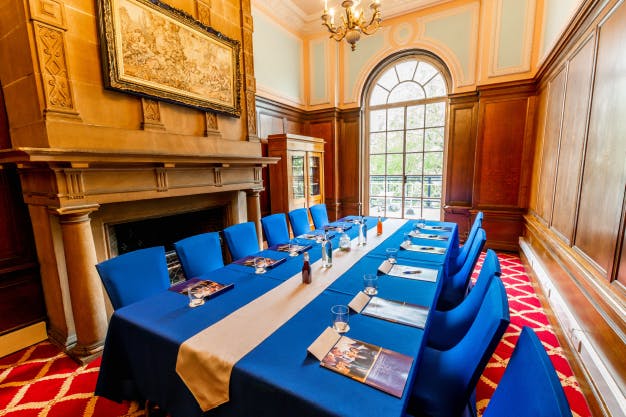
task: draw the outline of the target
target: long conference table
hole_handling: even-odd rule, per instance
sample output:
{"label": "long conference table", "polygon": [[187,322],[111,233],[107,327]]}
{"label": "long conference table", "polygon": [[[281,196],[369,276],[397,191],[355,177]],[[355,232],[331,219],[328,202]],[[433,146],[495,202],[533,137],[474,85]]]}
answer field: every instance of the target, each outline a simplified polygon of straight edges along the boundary
{"label": "long conference table", "polygon": [[[251,267],[232,263],[201,278],[234,284],[234,288],[209,299],[199,307],[189,308],[187,296],[169,290],[115,311],[110,320],[95,394],[117,401],[130,400],[150,400],[174,417],[217,416],[361,416],[370,415],[391,417],[404,415],[414,378],[429,328],[429,319],[422,329],[351,312],[348,337],[383,347],[410,356],[413,362],[402,397],[398,398],[323,367],[306,349],[331,323],[330,307],[337,304],[347,305],[363,288],[363,273],[375,273],[386,257],[386,248],[400,246],[406,233],[413,230],[415,220],[386,219],[382,236],[376,236],[376,218],[367,217],[368,235],[367,246],[356,246],[357,226],[346,231],[353,240],[350,252],[334,251],[334,266],[322,269],[320,244],[312,240],[297,239],[301,243],[310,245],[313,284],[293,283],[301,278],[302,256],[290,257],[288,253],[269,250],[260,251],[260,255],[275,258],[286,258],[285,262],[258,276]],[[202,358],[213,350],[237,345],[238,341],[273,319],[272,310],[278,310],[294,296],[311,291],[319,292],[271,331],[235,362],[226,381],[228,401],[211,409],[200,405],[198,397],[211,394],[211,384],[191,390],[178,372],[181,348],[187,341],[234,319],[257,301],[291,284],[293,288],[278,299],[271,299],[273,304],[230,329],[230,336],[212,339],[205,334],[197,354]],[[446,248],[445,254],[437,254],[398,250],[398,264],[434,269],[438,271],[436,283],[383,275],[378,278],[378,297],[432,307],[436,302],[444,280],[448,262],[458,249],[457,224],[427,221],[427,225],[446,228],[445,235],[447,240],[412,238],[413,244]],[[196,367],[199,381],[210,381],[212,359],[199,359],[191,364],[192,373]],[[338,248],[339,234],[332,239],[333,248]]]}

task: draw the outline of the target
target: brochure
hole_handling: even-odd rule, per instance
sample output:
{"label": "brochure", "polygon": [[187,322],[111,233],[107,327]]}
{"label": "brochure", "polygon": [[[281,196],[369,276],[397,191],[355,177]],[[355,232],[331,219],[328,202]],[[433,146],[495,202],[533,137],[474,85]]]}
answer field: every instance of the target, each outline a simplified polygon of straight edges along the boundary
{"label": "brochure", "polygon": [[401,278],[425,281],[432,282],[436,282],[438,275],[438,270],[434,269],[405,265],[391,264],[388,260],[384,260],[377,270],[383,274]]}
{"label": "brochure", "polygon": [[[395,300],[390,300],[378,297],[368,297],[365,293],[361,292],[354,297],[349,306],[358,313],[422,329],[424,328],[430,308],[423,306]],[[363,296],[367,297],[365,304],[361,307]]]}
{"label": "brochure", "polygon": [[178,293],[187,295],[190,288],[195,287],[201,287],[204,291],[204,298],[210,298],[234,288],[234,283],[224,284],[209,280],[205,280],[198,278],[191,278],[170,287],[169,290]]}
{"label": "brochure", "polygon": [[[296,237],[299,238],[310,240],[320,240],[323,238],[324,232],[320,230],[316,230]],[[334,233],[327,233],[327,235],[328,239],[332,239],[335,235]]]}
{"label": "brochure", "polygon": [[[285,252],[289,253],[290,249],[290,248],[289,244],[285,243],[286,244],[280,244],[274,245],[268,248],[268,250],[272,250],[276,251]],[[300,254],[311,249],[313,245],[293,244],[293,249],[296,253]]]}
{"label": "brochure", "polygon": [[403,242],[400,247],[405,250],[419,252],[437,254],[441,255],[445,253],[446,249],[441,247],[424,246],[420,245],[411,244],[407,242]]}
{"label": "brochure", "polygon": [[436,234],[420,233],[415,231],[411,231],[409,234],[411,237],[424,239],[435,240],[443,241],[447,241],[449,237],[449,234]]}
{"label": "brochure", "polygon": [[307,349],[320,360],[321,366],[334,371],[399,398],[402,396],[414,358],[403,354],[371,344],[339,335],[334,329],[329,328]]}
{"label": "brochure", "polygon": [[[258,256],[250,255],[235,261],[233,263],[246,266],[255,267],[254,263],[254,259],[259,257]],[[265,268],[272,268],[284,262],[285,262],[286,258],[272,259],[274,258],[264,257],[265,261]]]}
{"label": "brochure", "polygon": [[337,224],[331,224],[324,226],[324,230],[327,231],[344,231],[349,230],[352,226],[352,224],[347,222],[343,222],[345,223]]}
{"label": "brochure", "polygon": [[445,231],[452,231],[452,228],[448,226],[441,226],[428,225],[421,227],[422,230]]}

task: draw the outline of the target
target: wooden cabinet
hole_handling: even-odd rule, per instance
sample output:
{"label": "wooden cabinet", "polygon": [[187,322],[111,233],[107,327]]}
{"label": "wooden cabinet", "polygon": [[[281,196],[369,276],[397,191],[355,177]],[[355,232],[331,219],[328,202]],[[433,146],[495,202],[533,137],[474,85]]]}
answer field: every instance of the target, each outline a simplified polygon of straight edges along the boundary
{"label": "wooden cabinet", "polygon": [[277,164],[270,166],[269,176],[271,207],[271,213],[277,213],[282,212],[287,213],[295,208],[307,207],[324,202],[324,140],[320,138],[290,134],[268,135],[268,156],[281,158]]}

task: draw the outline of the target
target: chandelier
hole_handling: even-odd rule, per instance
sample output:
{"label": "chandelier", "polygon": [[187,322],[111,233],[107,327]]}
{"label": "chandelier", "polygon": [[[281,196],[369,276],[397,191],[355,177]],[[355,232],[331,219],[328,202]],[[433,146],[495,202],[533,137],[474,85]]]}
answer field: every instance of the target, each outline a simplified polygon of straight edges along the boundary
{"label": "chandelier", "polygon": [[327,0],[325,0],[324,11],[322,17],[322,23],[331,33],[330,37],[338,41],[345,39],[351,46],[353,52],[356,48],[356,43],[360,38],[362,33],[366,35],[370,35],[376,32],[382,20],[382,16],[380,10],[380,0],[374,0],[369,6],[372,11],[371,19],[367,22],[362,9],[358,7],[361,0],[346,0],[342,1],[341,5],[345,10],[345,15],[341,15],[341,22],[336,27],[334,19],[334,8],[328,9]]}

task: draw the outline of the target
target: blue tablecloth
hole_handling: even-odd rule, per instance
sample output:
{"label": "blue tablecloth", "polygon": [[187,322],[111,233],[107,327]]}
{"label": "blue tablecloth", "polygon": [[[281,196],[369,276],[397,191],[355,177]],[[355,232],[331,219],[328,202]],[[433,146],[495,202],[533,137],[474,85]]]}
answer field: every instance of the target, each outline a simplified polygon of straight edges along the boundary
{"label": "blue tablecloth", "polygon": [[[157,403],[174,417],[217,416],[361,416],[366,415],[401,416],[405,409],[412,379],[428,329],[423,330],[362,315],[351,314],[349,336],[414,357],[414,364],[402,398],[398,398],[321,367],[318,361],[307,354],[306,349],[331,322],[330,307],[336,304],[347,304],[362,287],[362,276],[365,271],[375,272],[382,259],[381,253],[398,239],[403,239],[401,230],[361,259],[319,296],[238,362],[233,369],[230,384],[230,402],[202,414],[195,399],[175,371],[178,348],[182,342],[278,285],[302,268],[302,256],[290,257],[284,252],[264,251],[265,255],[286,256],[287,261],[262,275],[255,275],[253,268],[232,264],[210,274],[206,278],[221,282],[233,282],[236,288],[207,301],[203,306],[188,308],[186,296],[169,291],[117,310],[111,317],[95,394],[119,401],[127,399],[150,400]],[[385,276],[379,278],[379,296],[429,306],[434,304],[441,287],[441,278],[437,284]],[[441,271],[445,262],[426,261],[416,257],[401,263],[433,267]],[[319,245],[314,244],[311,253],[312,261],[319,258]],[[369,219],[368,226],[373,228],[377,219]],[[348,232],[353,237],[357,229],[353,227]]]}

